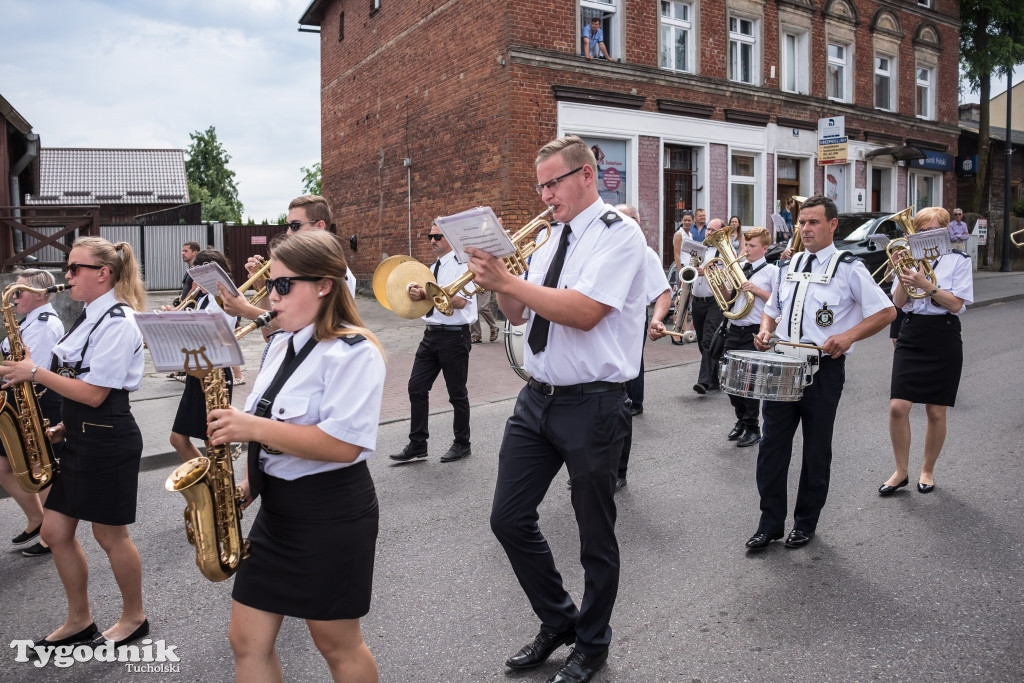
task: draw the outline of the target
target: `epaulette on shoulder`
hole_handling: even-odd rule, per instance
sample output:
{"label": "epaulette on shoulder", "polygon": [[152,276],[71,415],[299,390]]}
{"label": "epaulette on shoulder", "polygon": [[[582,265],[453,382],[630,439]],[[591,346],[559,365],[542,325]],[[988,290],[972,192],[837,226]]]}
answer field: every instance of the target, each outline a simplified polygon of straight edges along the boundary
{"label": "epaulette on shoulder", "polygon": [[109,313],[110,317],[127,317],[123,309],[122,305],[116,305],[110,309]]}
{"label": "epaulette on shoulder", "polygon": [[952,249],[951,252],[960,255],[961,257],[970,258],[969,254],[961,250],[957,249]]}
{"label": "epaulette on shoulder", "polygon": [[350,345],[354,345],[358,343],[366,340],[366,337],[360,334],[347,334],[339,337],[340,340]]}
{"label": "epaulette on shoulder", "polygon": [[780,259],[777,263],[776,265],[780,268],[787,267],[792,263],[792,259]]}
{"label": "epaulette on shoulder", "polygon": [[609,210],[601,216],[600,220],[605,223],[606,227],[611,227],[615,224],[623,221],[623,218],[619,214],[614,211]]}
{"label": "epaulette on shoulder", "polygon": [[852,263],[861,259],[850,252],[844,252],[840,258],[840,262],[845,263]]}
{"label": "epaulette on shoulder", "polygon": [[53,313],[46,311],[47,312],[43,312],[38,315],[38,320],[45,321],[47,321],[52,315],[53,317]]}

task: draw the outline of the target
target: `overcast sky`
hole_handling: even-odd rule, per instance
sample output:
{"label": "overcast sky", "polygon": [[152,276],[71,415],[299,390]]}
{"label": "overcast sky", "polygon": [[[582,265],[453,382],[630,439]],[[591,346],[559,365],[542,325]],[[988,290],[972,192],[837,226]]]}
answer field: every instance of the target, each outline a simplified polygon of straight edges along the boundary
{"label": "overcast sky", "polygon": [[43,147],[187,148],[191,132],[215,126],[219,140],[229,154],[246,217],[274,220],[302,190],[300,168],[320,159],[319,35],[297,32],[298,20],[310,0],[0,0],[0,92],[40,135]]}

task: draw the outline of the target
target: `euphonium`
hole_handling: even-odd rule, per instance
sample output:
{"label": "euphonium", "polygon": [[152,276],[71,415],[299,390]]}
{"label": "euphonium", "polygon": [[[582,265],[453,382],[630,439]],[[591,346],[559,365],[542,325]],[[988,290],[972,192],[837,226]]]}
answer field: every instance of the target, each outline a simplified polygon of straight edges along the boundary
{"label": "euphonium", "polygon": [[[743,292],[740,288],[747,281],[731,243],[730,229],[724,228],[707,236],[703,243],[707,246],[716,248],[720,255],[709,260],[704,266],[704,275],[711,287],[712,292],[725,318],[732,320],[741,319],[750,313],[754,305],[754,295],[749,292]],[[743,307],[734,313],[730,310],[741,295],[746,299]],[[727,294],[732,289],[732,295]]]}
{"label": "euphonium", "polygon": [[[26,492],[38,492],[51,484],[56,470],[56,464],[51,443],[46,434],[49,423],[42,415],[37,397],[31,380],[11,385],[9,394],[0,394],[0,437],[18,485]],[[26,291],[36,293],[57,293],[66,290],[66,285],[57,285],[42,289],[22,284],[12,284],[5,288],[2,295],[2,316],[7,329],[10,346],[9,360],[18,361],[25,359],[25,350],[11,297],[15,292]]]}
{"label": "euphonium", "polygon": [[[919,270],[933,286],[937,285],[937,279],[934,271],[928,259],[917,260],[913,258],[909,245],[909,240],[904,236],[890,241],[886,248],[886,252],[896,277],[906,270],[913,269]],[[914,207],[909,207],[890,217],[901,227],[905,236],[913,235],[915,231],[911,217]],[[908,297],[915,299],[921,299],[928,296],[927,292],[901,283]]]}
{"label": "euphonium", "polygon": [[[240,496],[235,485],[232,461],[234,456],[228,443],[215,446],[206,440],[207,456],[193,459],[177,467],[165,482],[165,490],[181,492],[187,503],[184,514],[187,539],[196,549],[196,564],[207,579],[216,582],[230,578],[249,553],[249,542],[242,537]],[[207,412],[230,406],[223,369],[212,369],[202,346],[198,351],[186,351],[186,371],[202,380]],[[203,357],[205,368],[199,366],[199,356]],[[190,359],[195,365],[189,368]]]}

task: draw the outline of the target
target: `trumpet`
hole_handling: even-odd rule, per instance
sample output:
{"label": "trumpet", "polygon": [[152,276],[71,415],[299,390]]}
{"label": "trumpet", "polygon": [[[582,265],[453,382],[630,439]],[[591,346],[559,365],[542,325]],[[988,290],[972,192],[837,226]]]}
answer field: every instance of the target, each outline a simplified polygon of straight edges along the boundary
{"label": "trumpet", "polygon": [[202,290],[196,285],[190,291],[173,310],[177,311],[190,310],[195,310],[197,307],[197,303],[198,297]]}
{"label": "trumpet", "polygon": [[[746,317],[754,307],[754,295],[749,292],[742,292],[741,287],[747,280],[739,264],[740,258],[736,256],[732,246],[729,229],[722,229],[706,237],[704,245],[716,248],[720,255],[712,258],[704,266],[704,273],[717,303],[725,318],[735,320]],[[732,312],[731,309],[742,294],[745,302],[739,311]],[[727,293],[730,289],[733,292],[731,296]]]}
{"label": "trumpet", "polygon": [[[433,307],[446,316],[453,312],[452,298],[460,293],[468,299],[485,290],[479,287],[467,288],[476,275],[469,271],[445,287],[439,286],[434,280],[429,268],[407,256],[393,256],[383,261],[376,269],[372,281],[375,296],[380,304],[406,319],[413,319],[423,316]],[[523,274],[528,266],[527,260],[549,239],[551,224],[547,218],[555,208],[549,207],[509,237],[515,248],[515,252],[503,260],[509,272],[518,276]],[[407,295],[408,287],[412,282],[425,282],[427,297],[424,301],[411,301]],[[539,242],[531,239],[539,229],[545,229],[544,238]]]}
{"label": "trumpet", "polygon": [[[268,259],[246,282],[239,286],[238,290],[244,294],[249,288],[253,287],[256,282],[267,277],[272,260]],[[265,287],[258,290],[248,302],[251,305],[256,305],[267,294]]]}
{"label": "trumpet", "polygon": [[[905,236],[892,240],[886,247],[887,258],[897,279],[907,270],[916,269],[923,273],[927,280],[933,287],[937,285],[937,278],[928,258],[919,261],[913,258],[907,237],[916,233],[910,216],[915,207],[908,207],[893,215],[892,219],[901,227]],[[927,296],[927,292],[900,282],[908,297],[915,299],[921,299]]]}
{"label": "trumpet", "polygon": [[239,340],[254,330],[261,327],[268,325],[277,314],[277,311],[267,311],[259,316],[249,324],[235,330],[235,336],[236,340]]}

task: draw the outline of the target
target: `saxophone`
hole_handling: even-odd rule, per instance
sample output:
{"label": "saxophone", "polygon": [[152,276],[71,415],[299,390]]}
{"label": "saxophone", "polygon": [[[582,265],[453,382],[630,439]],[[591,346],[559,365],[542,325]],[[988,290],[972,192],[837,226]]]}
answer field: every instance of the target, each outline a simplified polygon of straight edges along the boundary
{"label": "saxophone", "polygon": [[[196,549],[196,563],[203,575],[212,582],[223,581],[234,574],[242,560],[249,556],[249,542],[242,537],[241,520],[242,514],[240,496],[235,485],[232,461],[235,455],[228,444],[215,446],[206,440],[207,456],[195,458],[177,467],[165,482],[165,490],[181,492],[187,503],[184,514],[187,539]],[[184,350],[186,355],[185,371],[202,381],[207,412],[216,409],[230,407],[224,371],[220,369],[213,369],[205,354],[205,346],[196,351]],[[199,360],[201,355],[206,367],[200,367]]]}
{"label": "saxophone", "polygon": [[[22,490],[32,493],[41,491],[51,484],[57,469],[52,447],[46,432],[50,422],[42,416],[38,399],[31,381],[26,381],[11,386],[8,393],[0,395],[0,437],[17,482]],[[42,289],[22,284],[11,284],[3,290],[0,308],[10,344],[9,360],[18,361],[25,359],[25,347],[22,340],[14,306],[11,302],[14,293],[24,291],[49,294],[65,291],[66,285],[57,285]]]}

